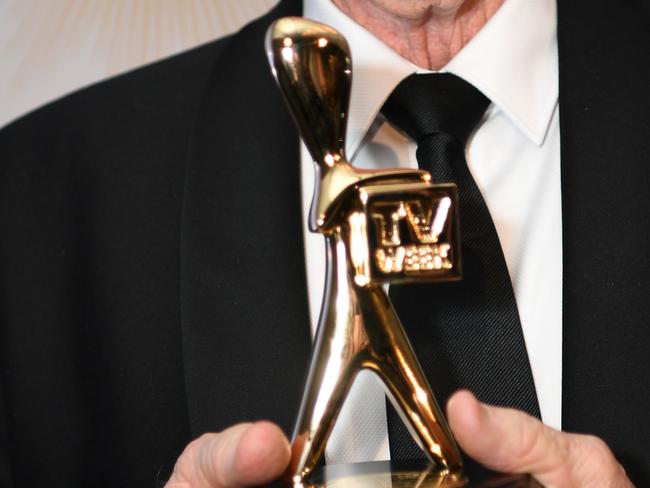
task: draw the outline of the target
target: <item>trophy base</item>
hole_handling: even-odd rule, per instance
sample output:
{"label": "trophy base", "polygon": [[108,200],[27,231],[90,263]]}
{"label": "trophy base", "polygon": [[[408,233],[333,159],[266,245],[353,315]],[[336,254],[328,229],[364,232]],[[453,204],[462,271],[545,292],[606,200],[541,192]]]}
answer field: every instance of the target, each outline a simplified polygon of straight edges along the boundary
{"label": "trophy base", "polygon": [[466,474],[462,472],[456,472],[442,471],[430,464],[422,461],[405,462],[385,461],[361,463],[330,465],[317,469],[309,479],[293,486],[297,488],[325,488],[330,487],[345,488],[349,487],[358,488],[372,488],[376,487],[399,488],[454,488],[458,487],[477,488],[542,488],[530,475],[524,475]]}

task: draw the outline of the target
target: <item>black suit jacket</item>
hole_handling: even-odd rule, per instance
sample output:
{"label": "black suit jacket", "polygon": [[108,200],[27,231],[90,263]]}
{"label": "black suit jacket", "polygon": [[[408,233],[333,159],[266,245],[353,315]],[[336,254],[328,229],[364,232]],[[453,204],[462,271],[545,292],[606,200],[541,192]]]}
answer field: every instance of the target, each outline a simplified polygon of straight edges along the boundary
{"label": "black suit jacket", "polygon": [[[270,418],[289,431],[296,413],[310,347],[301,221],[298,138],[266,63],[262,39],[270,20],[300,11],[290,0],[233,36],[79,92],[27,116],[0,131],[0,393],[0,485],[5,486],[152,486],[166,478],[177,455],[191,438],[247,419]],[[560,92],[564,253],[563,316],[563,423],[565,429],[603,436],[638,484],[650,483],[648,359],[650,355],[648,276],[650,127],[650,11],[641,0],[611,7],[605,0],[576,0],[559,4]]]}

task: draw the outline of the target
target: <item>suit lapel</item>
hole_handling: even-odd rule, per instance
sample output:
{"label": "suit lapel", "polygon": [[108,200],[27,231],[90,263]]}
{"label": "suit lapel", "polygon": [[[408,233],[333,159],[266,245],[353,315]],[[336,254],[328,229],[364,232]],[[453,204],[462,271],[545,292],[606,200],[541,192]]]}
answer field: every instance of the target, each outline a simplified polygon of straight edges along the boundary
{"label": "suit lapel", "polygon": [[296,6],[285,2],[229,39],[214,67],[198,114],[188,162],[181,230],[181,282],[183,349],[190,424],[193,435],[209,430],[217,430],[239,421],[268,417],[288,429],[296,413],[310,347],[309,328],[302,234],[298,137],[267,65],[264,49],[264,37],[267,27],[274,18],[298,13]]}
{"label": "suit lapel", "polygon": [[650,48],[647,27],[647,14],[640,5],[614,8],[606,1],[579,0],[571,2],[558,2],[558,32],[559,44],[564,273],[563,297],[563,428],[569,430],[593,433],[605,438],[631,473],[642,460],[633,457],[644,450],[649,432],[647,423],[639,424],[650,402],[647,322],[650,312],[648,293],[650,268],[647,254],[650,203],[648,188],[648,166],[650,158],[650,93],[648,89]]}

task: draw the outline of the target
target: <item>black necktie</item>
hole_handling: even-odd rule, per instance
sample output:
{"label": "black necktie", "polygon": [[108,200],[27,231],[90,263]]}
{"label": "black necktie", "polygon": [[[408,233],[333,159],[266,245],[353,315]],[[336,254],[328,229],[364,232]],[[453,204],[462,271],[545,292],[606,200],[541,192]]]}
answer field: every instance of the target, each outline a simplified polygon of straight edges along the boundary
{"label": "black necktie", "polygon": [[[463,274],[462,282],[396,286],[390,288],[391,298],[438,400],[443,408],[450,394],[460,388],[468,388],[483,402],[520,409],[539,417],[539,407],[512,286],[495,227],[485,202],[469,170],[465,157],[465,144],[489,105],[489,100],[469,83],[451,74],[414,74],[402,81],[392,93],[382,109],[384,117],[418,143],[416,156],[420,167],[430,172],[434,183],[455,182],[459,189]],[[422,455],[391,406],[388,410],[388,425],[392,459],[422,458]]]}

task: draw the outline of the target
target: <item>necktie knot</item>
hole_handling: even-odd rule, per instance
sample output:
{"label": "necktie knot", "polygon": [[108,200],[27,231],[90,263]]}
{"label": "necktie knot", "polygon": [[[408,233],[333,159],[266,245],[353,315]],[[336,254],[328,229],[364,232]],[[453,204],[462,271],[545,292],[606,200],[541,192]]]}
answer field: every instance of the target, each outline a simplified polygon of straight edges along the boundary
{"label": "necktie knot", "polygon": [[382,112],[389,121],[419,144],[429,136],[442,133],[450,135],[464,147],[470,135],[480,121],[490,101],[477,89],[459,77],[448,73],[437,73],[435,74],[413,74],[401,81],[391,94],[382,108]]}

